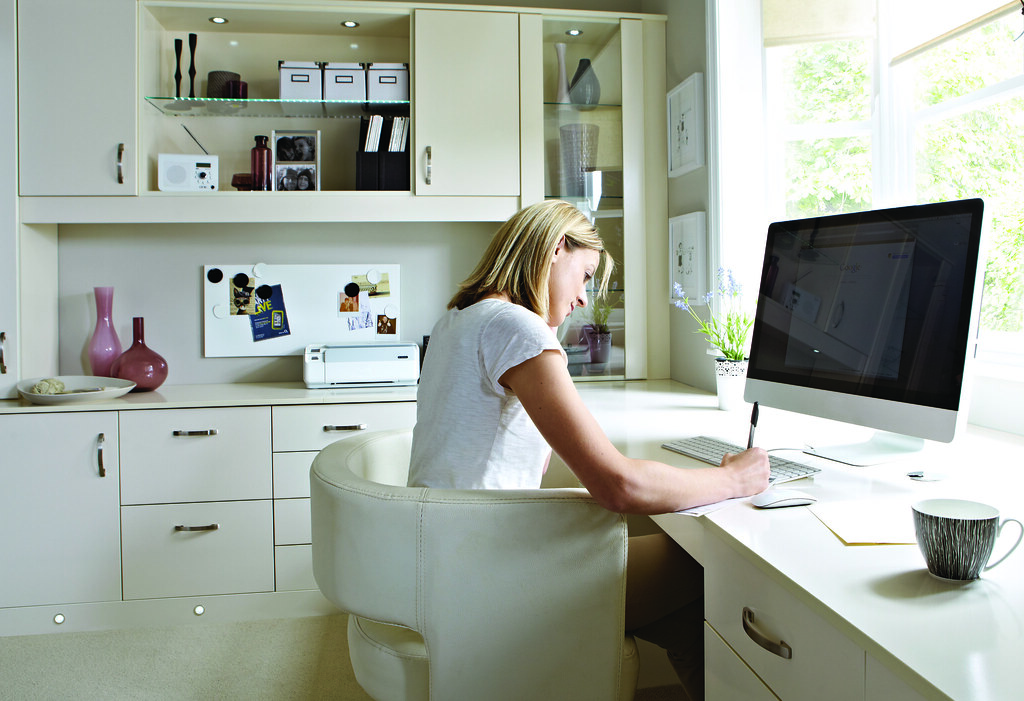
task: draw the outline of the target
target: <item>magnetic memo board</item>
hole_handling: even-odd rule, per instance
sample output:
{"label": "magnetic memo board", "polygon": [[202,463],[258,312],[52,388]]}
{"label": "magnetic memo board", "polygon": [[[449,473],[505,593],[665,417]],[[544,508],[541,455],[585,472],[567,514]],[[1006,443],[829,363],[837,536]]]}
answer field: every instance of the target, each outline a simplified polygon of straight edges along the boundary
{"label": "magnetic memo board", "polygon": [[400,340],[400,265],[394,264],[280,265],[258,264],[206,265],[203,269],[203,291],[204,357],[281,356],[299,354],[310,344]]}

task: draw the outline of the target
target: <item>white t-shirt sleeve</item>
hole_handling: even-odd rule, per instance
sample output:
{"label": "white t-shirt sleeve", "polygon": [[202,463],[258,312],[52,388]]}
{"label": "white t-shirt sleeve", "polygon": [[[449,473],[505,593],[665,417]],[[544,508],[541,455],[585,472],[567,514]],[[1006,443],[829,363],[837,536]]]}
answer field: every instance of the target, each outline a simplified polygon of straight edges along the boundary
{"label": "white t-shirt sleeve", "polygon": [[522,307],[509,305],[489,321],[482,331],[480,354],[482,375],[487,378],[493,391],[500,395],[507,392],[500,382],[500,378],[510,369],[538,355],[545,350],[558,350],[564,357],[564,351],[553,332],[540,317]]}

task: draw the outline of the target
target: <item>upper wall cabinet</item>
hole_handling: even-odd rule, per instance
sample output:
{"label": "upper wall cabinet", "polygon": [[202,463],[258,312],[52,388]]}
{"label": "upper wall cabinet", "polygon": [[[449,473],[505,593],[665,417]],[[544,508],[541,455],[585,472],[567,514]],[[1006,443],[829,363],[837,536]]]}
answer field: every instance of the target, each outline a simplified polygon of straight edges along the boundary
{"label": "upper wall cabinet", "polygon": [[20,0],[18,6],[20,195],[137,195],[136,160],[136,2],[132,0],[93,0],[79,3],[62,0]]}
{"label": "upper wall cabinet", "polygon": [[414,14],[415,109],[416,195],[520,195],[519,16],[513,13],[416,10]]}

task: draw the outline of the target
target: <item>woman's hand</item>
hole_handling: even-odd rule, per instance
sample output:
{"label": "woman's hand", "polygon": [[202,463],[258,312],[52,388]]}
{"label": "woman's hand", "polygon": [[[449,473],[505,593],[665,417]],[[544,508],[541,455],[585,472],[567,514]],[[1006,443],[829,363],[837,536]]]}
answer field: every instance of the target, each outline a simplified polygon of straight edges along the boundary
{"label": "woman's hand", "polygon": [[767,453],[763,448],[755,447],[736,454],[728,453],[724,455],[720,467],[729,471],[730,475],[736,482],[737,496],[748,496],[759,493],[768,488],[770,468]]}

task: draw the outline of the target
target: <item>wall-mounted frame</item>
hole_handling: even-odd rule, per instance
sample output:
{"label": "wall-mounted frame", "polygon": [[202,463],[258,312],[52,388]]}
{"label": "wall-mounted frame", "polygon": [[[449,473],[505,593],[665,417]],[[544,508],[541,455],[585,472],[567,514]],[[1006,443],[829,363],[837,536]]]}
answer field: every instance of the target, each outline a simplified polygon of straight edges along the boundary
{"label": "wall-mounted frame", "polygon": [[672,284],[671,298],[682,299],[680,295],[676,294],[674,283],[678,283],[692,307],[706,304],[704,296],[707,292],[707,276],[706,215],[703,211],[673,217],[669,221],[669,242],[670,280]]}
{"label": "wall-mounted frame", "polygon": [[320,191],[320,130],[276,130],[272,132],[271,142],[274,164],[274,191]]}
{"label": "wall-mounted frame", "polygon": [[705,165],[704,82],[702,73],[694,73],[670,91],[667,95],[668,153],[668,177],[676,177]]}

